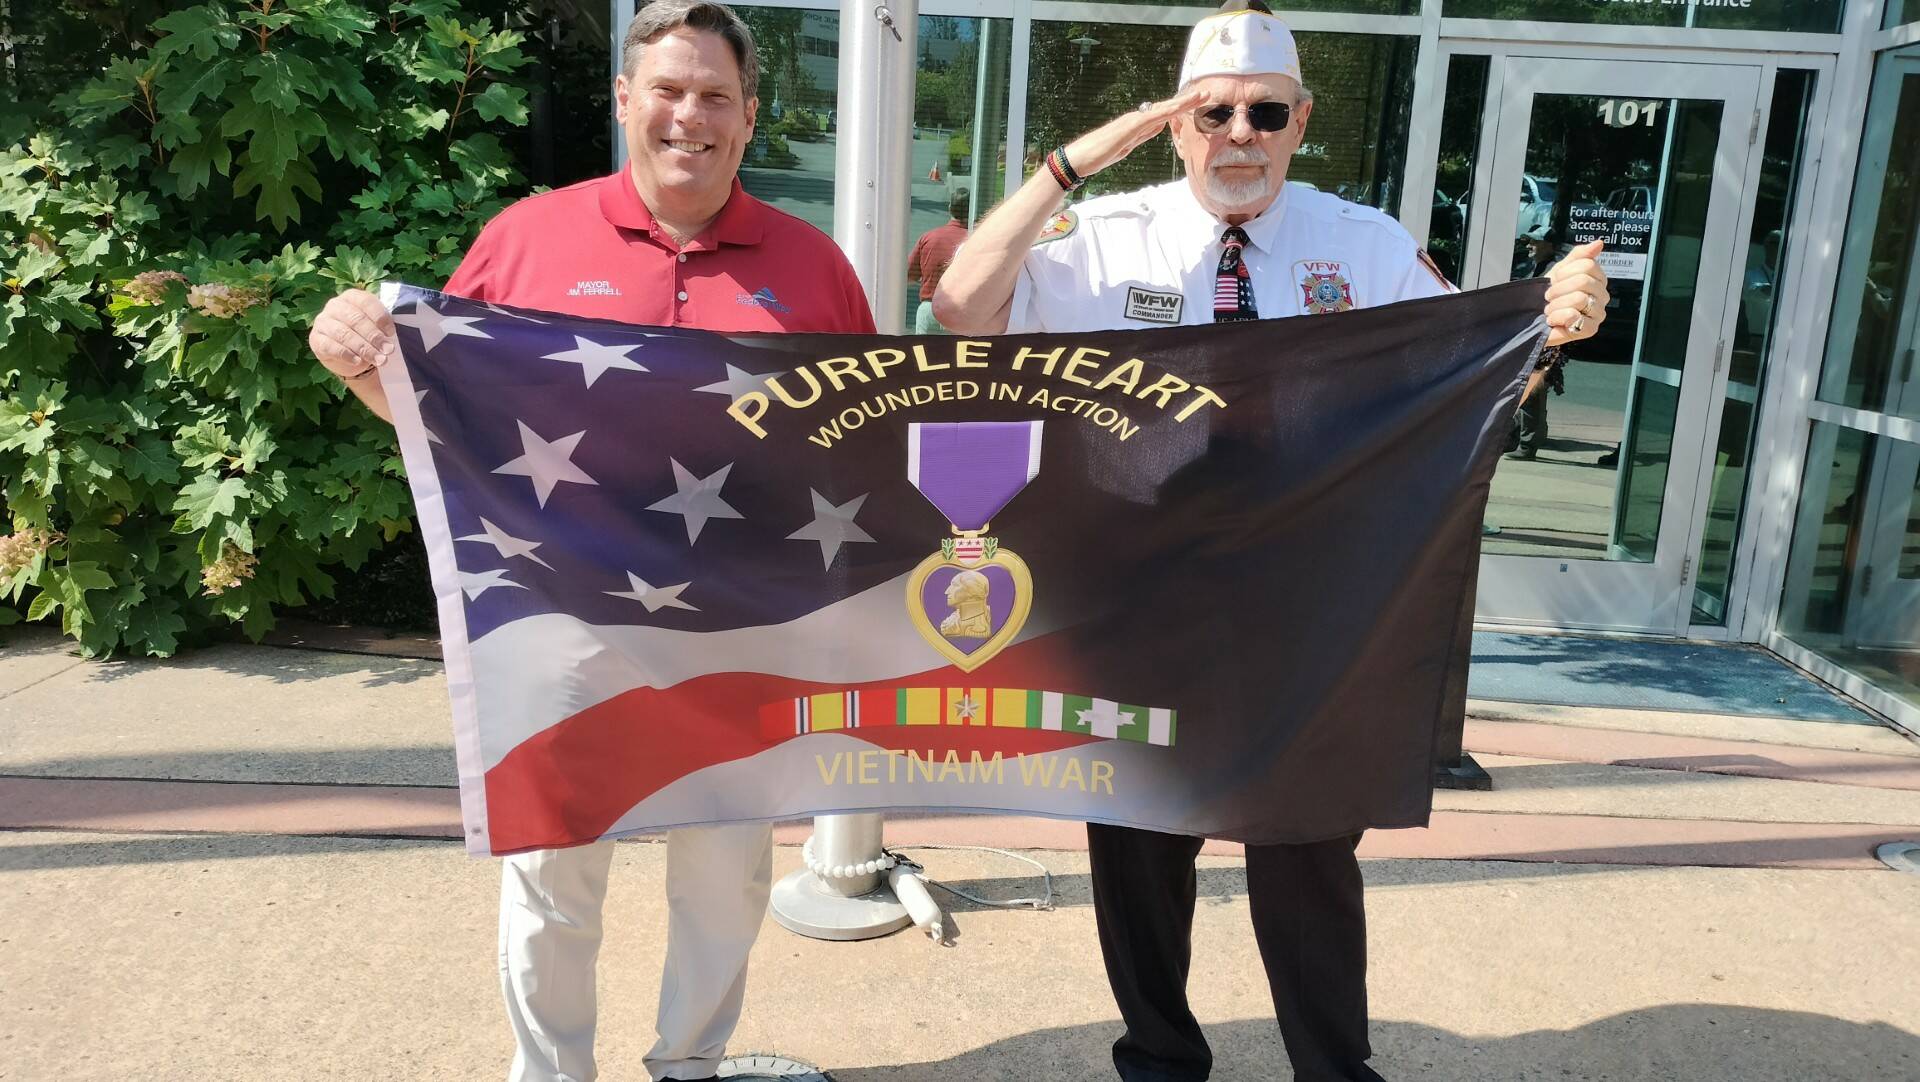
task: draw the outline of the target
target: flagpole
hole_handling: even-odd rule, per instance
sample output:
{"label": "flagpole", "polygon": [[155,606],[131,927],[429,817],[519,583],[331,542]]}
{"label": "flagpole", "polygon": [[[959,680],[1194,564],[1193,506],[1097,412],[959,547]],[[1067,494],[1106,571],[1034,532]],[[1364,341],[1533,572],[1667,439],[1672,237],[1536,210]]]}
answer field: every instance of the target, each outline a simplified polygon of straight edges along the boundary
{"label": "flagpole", "polygon": [[[913,118],[919,0],[841,0],[836,137],[835,237],[864,285],[880,331],[894,334],[903,331]],[[771,913],[783,927],[811,938],[846,941],[884,936],[915,922],[890,884],[913,874],[883,853],[884,817],[877,813],[818,816],[803,852],[807,866],[781,879],[772,890]]]}

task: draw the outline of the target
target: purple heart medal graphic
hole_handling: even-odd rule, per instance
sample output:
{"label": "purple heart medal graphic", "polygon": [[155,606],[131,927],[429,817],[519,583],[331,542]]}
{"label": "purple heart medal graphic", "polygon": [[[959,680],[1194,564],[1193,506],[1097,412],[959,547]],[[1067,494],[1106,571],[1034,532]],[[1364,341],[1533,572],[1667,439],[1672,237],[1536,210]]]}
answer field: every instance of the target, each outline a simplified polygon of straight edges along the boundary
{"label": "purple heart medal graphic", "polygon": [[1033,601],[1033,581],[1026,563],[988,534],[991,519],[1031,482],[1039,468],[1043,421],[1019,422],[910,423],[907,471],[912,484],[950,521],[953,536],[940,540],[940,551],[924,559],[909,576],[906,603],[910,621],[923,638],[960,670],[970,673],[1009,645],[1026,621]]}

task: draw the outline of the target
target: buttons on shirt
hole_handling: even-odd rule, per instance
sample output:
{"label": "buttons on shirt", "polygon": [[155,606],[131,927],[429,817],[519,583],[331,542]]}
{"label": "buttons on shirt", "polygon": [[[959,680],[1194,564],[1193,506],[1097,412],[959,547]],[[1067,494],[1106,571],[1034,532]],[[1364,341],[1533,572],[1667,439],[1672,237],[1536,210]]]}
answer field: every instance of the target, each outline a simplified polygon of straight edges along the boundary
{"label": "buttons on shirt", "polygon": [[680,290],[676,296],[679,301],[684,302],[688,300],[688,293],[684,290]]}
{"label": "buttons on shirt", "polygon": [[678,262],[685,263],[687,260],[687,256],[684,252],[676,254]]}

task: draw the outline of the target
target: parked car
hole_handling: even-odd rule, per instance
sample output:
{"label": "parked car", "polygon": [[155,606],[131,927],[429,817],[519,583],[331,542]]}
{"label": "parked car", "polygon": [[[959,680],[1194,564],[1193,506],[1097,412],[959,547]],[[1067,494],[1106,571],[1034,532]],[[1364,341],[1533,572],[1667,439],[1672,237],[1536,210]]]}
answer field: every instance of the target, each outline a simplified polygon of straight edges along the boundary
{"label": "parked car", "polygon": [[1554,204],[1557,200],[1557,183],[1550,179],[1523,173],[1519,195],[1519,212],[1516,223],[1515,238],[1545,238],[1551,225]]}
{"label": "parked car", "polygon": [[1631,185],[1614,189],[1609,194],[1604,205],[1611,210],[1650,214],[1653,209],[1653,195],[1651,187],[1647,185]]}

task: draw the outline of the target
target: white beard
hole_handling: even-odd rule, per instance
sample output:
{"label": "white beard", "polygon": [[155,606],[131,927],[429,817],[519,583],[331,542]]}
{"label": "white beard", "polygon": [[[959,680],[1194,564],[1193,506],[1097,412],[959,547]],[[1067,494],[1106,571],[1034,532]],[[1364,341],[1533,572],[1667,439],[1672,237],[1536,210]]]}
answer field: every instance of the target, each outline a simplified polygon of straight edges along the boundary
{"label": "white beard", "polygon": [[1205,176],[1205,189],[1210,199],[1221,206],[1235,209],[1256,206],[1267,202],[1271,194],[1266,176],[1262,175],[1246,181],[1229,181],[1210,168]]}

